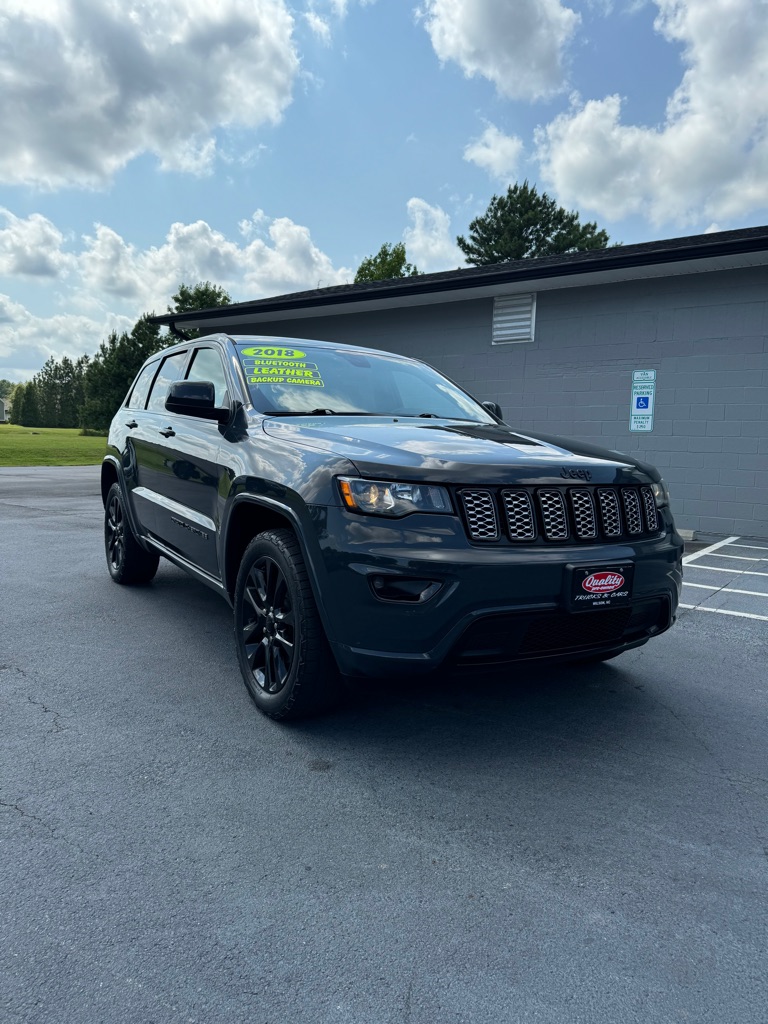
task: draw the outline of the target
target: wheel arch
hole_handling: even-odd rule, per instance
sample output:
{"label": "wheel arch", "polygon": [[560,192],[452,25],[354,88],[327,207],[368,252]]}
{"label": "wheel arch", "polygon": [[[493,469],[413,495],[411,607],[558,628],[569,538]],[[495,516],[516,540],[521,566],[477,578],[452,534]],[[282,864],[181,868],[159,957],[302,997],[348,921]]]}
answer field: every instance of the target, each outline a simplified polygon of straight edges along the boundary
{"label": "wheel arch", "polygon": [[102,502],[106,508],[107,496],[112,485],[115,483],[121,484],[120,474],[115,459],[108,457],[102,462],[100,483]]}
{"label": "wheel arch", "polygon": [[257,535],[267,530],[285,528],[290,529],[296,537],[301,549],[316,599],[317,589],[312,563],[308,556],[298,519],[291,509],[276,502],[248,495],[241,495],[234,499],[226,524],[224,539],[223,580],[229,599],[233,600],[237,577],[242,557],[250,541]]}

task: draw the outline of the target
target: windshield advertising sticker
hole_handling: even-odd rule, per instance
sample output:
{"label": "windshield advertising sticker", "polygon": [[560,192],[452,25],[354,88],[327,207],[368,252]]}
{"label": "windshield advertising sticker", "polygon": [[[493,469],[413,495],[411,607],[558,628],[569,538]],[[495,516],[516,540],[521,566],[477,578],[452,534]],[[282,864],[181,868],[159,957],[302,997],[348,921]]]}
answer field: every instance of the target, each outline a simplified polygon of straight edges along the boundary
{"label": "windshield advertising sticker", "polygon": [[321,374],[316,363],[303,361],[304,353],[298,350],[266,347],[255,347],[242,350],[240,359],[250,385],[276,384],[302,385],[324,388],[324,383]]}

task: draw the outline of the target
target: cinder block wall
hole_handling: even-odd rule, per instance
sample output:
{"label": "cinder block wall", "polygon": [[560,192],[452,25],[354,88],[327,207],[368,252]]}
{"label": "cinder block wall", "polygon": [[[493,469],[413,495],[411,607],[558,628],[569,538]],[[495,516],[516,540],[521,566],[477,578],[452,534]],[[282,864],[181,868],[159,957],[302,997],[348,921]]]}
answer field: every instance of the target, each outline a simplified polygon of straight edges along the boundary
{"label": "cinder block wall", "polygon": [[[426,359],[482,399],[499,401],[508,422],[518,428],[575,437],[634,454],[658,466],[670,485],[678,525],[702,533],[768,538],[768,268],[751,268],[643,281],[538,292],[535,342],[491,346],[492,300],[470,300],[372,313],[337,315],[256,325],[255,333],[336,340],[367,345]],[[657,370],[655,419],[653,433],[629,433],[630,388],[633,369]]]}

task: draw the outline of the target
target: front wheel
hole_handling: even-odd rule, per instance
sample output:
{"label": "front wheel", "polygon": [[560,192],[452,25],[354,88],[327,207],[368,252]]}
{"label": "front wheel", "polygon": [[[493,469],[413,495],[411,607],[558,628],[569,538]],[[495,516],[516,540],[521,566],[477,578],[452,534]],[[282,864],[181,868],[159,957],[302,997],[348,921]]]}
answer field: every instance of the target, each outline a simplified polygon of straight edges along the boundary
{"label": "front wheel", "polygon": [[156,574],[160,558],[156,553],[146,551],[135,537],[128,518],[124,498],[119,484],[114,483],[109,490],[105,507],[104,539],[108,570],[113,580],[120,584],[148,583]]}
{"label": "front wheel", "polygon": [[253,701],[262,712],[273,719],[296,719],[325,711],[337,701],[340,693],[340,680],[322,626],[299,545],[294,534],[287,528],[265,531],[253,539],[244,553],[237,579],[234,604],[237,651],[244,682]]}

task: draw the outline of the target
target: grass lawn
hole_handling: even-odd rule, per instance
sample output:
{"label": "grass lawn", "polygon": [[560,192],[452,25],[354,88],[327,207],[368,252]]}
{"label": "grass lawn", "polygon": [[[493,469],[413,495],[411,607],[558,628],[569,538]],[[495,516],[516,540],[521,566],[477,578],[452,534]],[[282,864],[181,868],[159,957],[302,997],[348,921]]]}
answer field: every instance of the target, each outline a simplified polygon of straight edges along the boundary
{"label": "grass lawn", "polygon": [[101,462],[106,447],[106,436],[81,436],[78,429],[32,428],[0,423],[0,467],[17,466],[55,466],[96,465]]}

